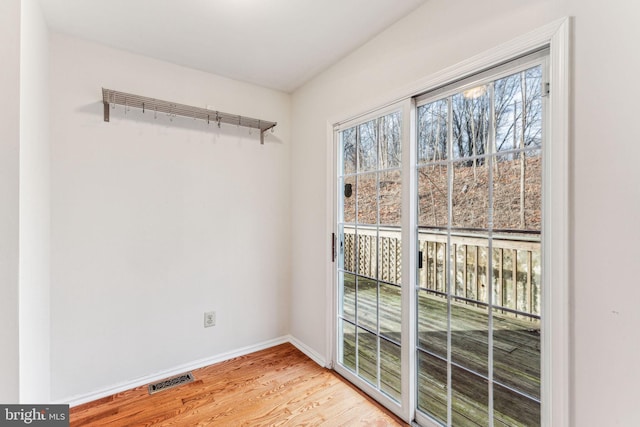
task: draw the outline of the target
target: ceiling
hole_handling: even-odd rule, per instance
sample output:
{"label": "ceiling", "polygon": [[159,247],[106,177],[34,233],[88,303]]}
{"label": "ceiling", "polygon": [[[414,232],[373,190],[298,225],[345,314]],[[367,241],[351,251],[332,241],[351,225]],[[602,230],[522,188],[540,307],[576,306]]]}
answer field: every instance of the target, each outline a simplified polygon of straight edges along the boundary
{"label": "ceiling", "polygon": [[107,0],[40,0],[46,22],[52,30],[97,42],[120,49],[274,89],[291,92],[428,0]]}

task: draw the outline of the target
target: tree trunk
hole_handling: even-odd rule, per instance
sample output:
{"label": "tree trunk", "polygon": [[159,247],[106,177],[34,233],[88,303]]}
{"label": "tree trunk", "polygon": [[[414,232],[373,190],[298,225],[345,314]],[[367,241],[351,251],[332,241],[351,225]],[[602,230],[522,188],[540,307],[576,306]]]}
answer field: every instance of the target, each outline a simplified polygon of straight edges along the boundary
{"label": "tree trunk", "polygon": [[[525,164],[526,166],[524,150],[520,154],[520,226],[523,230],[525,227]],[[525,73],[522,71],[521,76],[522,110],[522,129],[521,131],[519,148],[524,149],[525,130],[527,125],[527,115],[526,98],[527,94],[526,89],[526,82]]]}

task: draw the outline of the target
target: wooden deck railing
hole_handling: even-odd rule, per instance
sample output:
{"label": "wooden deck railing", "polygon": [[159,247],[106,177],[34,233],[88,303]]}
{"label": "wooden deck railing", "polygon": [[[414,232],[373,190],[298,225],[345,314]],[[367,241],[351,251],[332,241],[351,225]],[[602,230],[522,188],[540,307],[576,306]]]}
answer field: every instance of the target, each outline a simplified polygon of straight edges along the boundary
{"label": "wooden deck railing", "polygon": [[[483,306],[488,305],[488,262],[492,263],[493,303],[502,313],[521,318],[539,319],[541,300],[541,265],[539,235],[506,234],[494,235],[491,242],[491,261],[489,261],[489,241],[478,234],[468,233],[459,233],[448,238],[444,233],[420,230],[419,235],[419,253],[422,259],[418,277],[419,286],[437,295],[446,296],[447,269],[452,268],[452,294],[458,302]],[[357,234],[354,228],[344,227],[344,269],[365,276],[379,279],[389,283],[400,284],[402,279],[402,264],[400,231],[392,229],[381,229],[358,227]],[[447,261],[447,244],[451,244],[451,255]]]}
{"label": "wooden deck railing", "polygon": [[375,278],[379,267],[380,280],[395,284],[400,284],[402,277],[402,265],[400,232],[395,230],[379,230],[379,236],[375,229],[359,228],[357,236],[354,229],[348,230],[345,226],[344,241],[344,269],[365,276]]}

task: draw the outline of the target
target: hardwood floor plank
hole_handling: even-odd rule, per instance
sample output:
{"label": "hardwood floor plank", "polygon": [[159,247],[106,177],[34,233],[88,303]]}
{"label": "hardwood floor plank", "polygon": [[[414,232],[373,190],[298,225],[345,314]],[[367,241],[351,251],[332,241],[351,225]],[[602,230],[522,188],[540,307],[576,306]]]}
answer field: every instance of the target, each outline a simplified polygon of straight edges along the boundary
{"label": "hardwood floor plank", "polygon": [[193,371],[196,381],[149,396],[146,387],[139,387],[70,409],[71,426],[160,426],[165,427],[190,426],[353,426],[407,426],[394,416],[332,371],[322,368],[290,344],[283,344],[258,352],[226,361]]}

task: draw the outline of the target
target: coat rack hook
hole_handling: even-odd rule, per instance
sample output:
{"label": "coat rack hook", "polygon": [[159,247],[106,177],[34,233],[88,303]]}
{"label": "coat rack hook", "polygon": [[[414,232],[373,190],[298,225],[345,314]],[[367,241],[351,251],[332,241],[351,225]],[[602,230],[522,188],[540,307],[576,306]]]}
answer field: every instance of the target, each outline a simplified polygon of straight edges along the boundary
{"label": "coat rack hook", "polygon": [[[170,102],[102,88],[102,100],[104,111],[104,121],[109,122],[110,109],[115,109],[117,105],[123,105],[125,114],[128,114],[132,107],[139,109],[145,114],[148,106],[152,106],[154,120],[158,119],[158,109],[161,114],[166,114],[172,122],[176,116],[191,118],[195,120],[202,119],[207,121],[207,125],[211,124],[212,119],[216,121],[218,128],[221,128],[222,121],[233,126],[234,122],[238,127],[245,127],[249,128],[249,134],[252,135],[255,129],[259,129],[261,142],[263,142],[264,136],[267,130],[272,130],[276,123],[243,116],[234,114],[222,113],[218,111]],[[215,111],[215,118],[212,116]]]}

